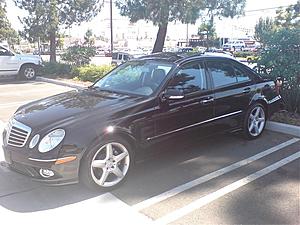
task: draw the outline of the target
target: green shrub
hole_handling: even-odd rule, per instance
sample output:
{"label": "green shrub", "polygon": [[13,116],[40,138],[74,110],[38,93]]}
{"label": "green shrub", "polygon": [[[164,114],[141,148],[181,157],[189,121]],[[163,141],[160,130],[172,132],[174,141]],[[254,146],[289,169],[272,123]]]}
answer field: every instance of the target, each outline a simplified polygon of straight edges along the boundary
{"label": "green shrub", "polygon": [[254,56],[257,54],[252,52],[246,51],[244,52],[236,52],[232,53],[234,54],[234,58],[235,57],[247,58],[249,56]]}
{"label": "green shrub", "polygon": [[287,109],[291,112],[300,112],[300,53],[300,29],[280,28],[282,29],[277,30],[267,36],[265,42],[266,46],[266,50],[262,51],[258,61],[258,67],[261,72],[268,71],[267,76],[275,80],[278,77],[282,77],[285,81],[282,91],[283,100],[285,101]]}
{"label": "green shrub", "polygon": [[41,68],[39,72],[39,75],[44,76],[54,76],[52,77],[59,76],[69,76],[71,72],[71,66],[67,64],[61,63],[44,62],[44,67]]}
{"label": "green shrub", "polygon": [[104,77],[106,74],[114,68],[114,66],[110,65],[97,66],[93,65],[89,65],[87,66],[77,67],[72,70],[72,72],[73,76],[82,81],[88,81],[93,82],[100,78]]}
{"label": "green shrub", "polygon": [[78,66],[76,67],[87,65],[90,63],[92,56],[93,58],[96,54],[96,49],[95,47],[87,46],[78,46],[80,45],[76,46],[69,47],[65,53],[61,55],[61,59],[66,62],[74,66]]}

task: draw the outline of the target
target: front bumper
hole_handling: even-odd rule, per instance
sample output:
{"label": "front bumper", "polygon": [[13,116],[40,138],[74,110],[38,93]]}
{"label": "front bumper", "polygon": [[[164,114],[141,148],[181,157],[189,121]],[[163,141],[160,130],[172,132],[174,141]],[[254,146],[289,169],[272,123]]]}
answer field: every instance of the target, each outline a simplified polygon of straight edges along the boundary
{"label": "front bumper", "polygon": [[[47,185],[64,185],[69,184],[78,183],[79,179],[78,178],[79,167],[80,163],[79,162],[80,158],[78,154],[75,160],[61,164],[56,164],[56,159],[46,160],[42,160],[38,161],[37,159],[33,160],[25,153],[26,149],[22,148],[17,149],[9,146],[2,146],[4,153],[5,160],[9,166],[9,168],[17,172],[27,176],[31,178],[32,180],[36,181],[41,182]],[[40,172],[41,169],[46,169],[52,171],[55,175],[48,177],[43,177]]]}

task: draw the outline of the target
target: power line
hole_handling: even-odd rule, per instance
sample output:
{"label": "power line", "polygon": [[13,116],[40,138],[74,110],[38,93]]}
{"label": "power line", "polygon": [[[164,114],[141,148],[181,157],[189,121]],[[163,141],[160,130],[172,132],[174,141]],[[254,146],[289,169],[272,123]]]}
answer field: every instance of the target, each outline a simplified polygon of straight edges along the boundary
{"label": "power line", "polygon": [[274,7],[259,9],[249,10],[245,11],[245,13],[252,12],[263,11],[277,9],[282,8],[286,8],[292,6],[290,5],[286,6],[282,6]]}

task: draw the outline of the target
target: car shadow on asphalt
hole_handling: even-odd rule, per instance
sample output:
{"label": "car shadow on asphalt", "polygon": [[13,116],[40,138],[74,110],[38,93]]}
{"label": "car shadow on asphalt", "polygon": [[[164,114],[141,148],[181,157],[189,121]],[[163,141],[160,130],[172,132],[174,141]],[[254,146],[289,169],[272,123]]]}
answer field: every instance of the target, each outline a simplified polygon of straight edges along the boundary
{"label": "car shadow on asphalt", "polygon": [[[265,132],[262,138],[250,142],[243,139],[238,135],[227,134],[203,139],[196,137],[189,137],[189,139],[178,139],[170,143],[167,142],[150,149],[154,154],[147,155],[146,159],[137,163],[126,183],[123,184],[119,189],[112,191],[115,196],[130,205],[174,187],[182,183],[194,179],[199,176],[199,171],[204,174],[210,172],[221,165],[226,165],[233,161],[240,160],[246,152],[240,150],[245,147],[245,151],[249,150],[249,157],[257,152],[251,150],[251,146],[261,145],[261,148],[264,149],[287,140],[291,137],[283,135],[275,135]],[[24,213],[40,211],[56,208],[76,203],[96,197],[105,193],[100,191],[92,191],[80,184],[52,187],[29,181],[29,179],[11,171],[2,172],[0,169],[0,181],[1,185],[11,185],[21,187],[15,191],[4,193],[0,193],[0,206],[1,206],[11,211]],[[202,158],[202,163],[197,162],[198,157]],[[212,165],[209,159],[213,159],[215,163]],[[166,182],[166,174],[168,178]]]}

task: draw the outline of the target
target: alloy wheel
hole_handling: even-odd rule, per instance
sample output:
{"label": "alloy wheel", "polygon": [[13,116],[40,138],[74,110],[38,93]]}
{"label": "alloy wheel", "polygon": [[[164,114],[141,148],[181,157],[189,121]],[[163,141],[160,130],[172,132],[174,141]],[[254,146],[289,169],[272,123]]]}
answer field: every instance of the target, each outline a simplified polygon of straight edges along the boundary
{"label": "alloy wheel", "polygon": [[24,72],[24,76],[28,79],[32,79],[35,75],[35,70],[33,68],[29,67],[25,69]]}
{"label": "alloy wheel", "polygon": [[99,149],[95,154],[92,160],[91,165],[91,175],[93,179],[96,184],[102,187],[110,187],[114,186],[120,182],[124,179],[128,171],[130,163],[130,156],[128,151],[125,146],[119,143],[115,142],[111,142],[106,144]]}
{"label": "alloy wheel", "polygon": [[248,130],[251,136],[255,137],[260,135],[262,132],[264,128],[266,119],[264,110],[261,106],[257,106],[253,108],[250,114],[248,121]]}

